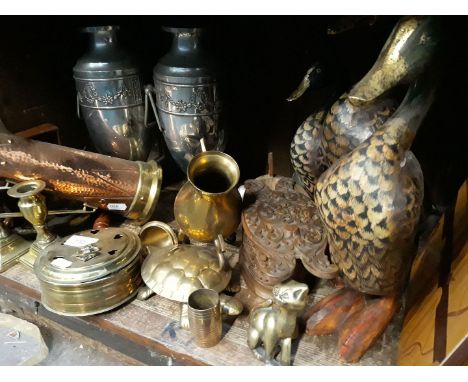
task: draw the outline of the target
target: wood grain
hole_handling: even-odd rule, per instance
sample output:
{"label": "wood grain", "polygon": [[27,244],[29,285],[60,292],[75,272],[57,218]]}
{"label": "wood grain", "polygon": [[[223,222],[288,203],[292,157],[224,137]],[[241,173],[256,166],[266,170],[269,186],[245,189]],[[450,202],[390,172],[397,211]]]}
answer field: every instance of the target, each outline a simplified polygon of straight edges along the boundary
{"label": "wood grain", "polygon": [[[248,310],[232,323],[227,322],[223,323],[223,338],[219,344],[211,348],[203,349],[196,346],[189,332],[180,328],[178,322],[180,311],[180,304],[156,295],[145,301],[135,300],[110,312],[91,317],[84,317],[79,319],[93,324],[102,330],[143,345],[154,351],[169,357],[178,363],[196,365],[204,364],[213,365],[261,365],[247,346]],[[293,365],[336,365],[343,364],[338,357],[336,336],[312,337],[302,335],[293,345]],[[395,363],[398,340],[402,317],[401,313],[389,327],[381,338],[358,364],[365,365],[391,365]],[[21,265],[16,265],[0,275],[0,291],[4,283],[13,286],[39,298],[40,285],[35,275]],[[309,306],[335,290],[326,282],[322,282],[313,288],[309,300]],[[256,300],[246,288],[242,280],[242,289],[238,295],[248,306]]]}
{"label": "wood grain", "polygon": [[[426,365],[439,364],[459,347],[465,346],[464,341],[468,340],[468,229],[468,181],[459,190],[453,221],[446,221],[448,215],[441,218],[435,230],[423,247],[419,251],[412,268],[407,301],[407,307],[399,346],[398,365]],[[440,325],[436,313],[443,303],[442,298],[445,288],[448,295],[448,303],[446,313],[446,325]],[[436,338],[437,329],[443,335],[444,357],[438,361],[434,345],[440,345],[440,338]],[[443,261],[447,255],[443,250],[448,248],[452,260],[447,275],[439,275],[444,269]],[[451,227],[452,231],[448,235],[446,227]],[[458,360],[461,355],[457,354]],[[450,243],[446,242],[451,239]]]}

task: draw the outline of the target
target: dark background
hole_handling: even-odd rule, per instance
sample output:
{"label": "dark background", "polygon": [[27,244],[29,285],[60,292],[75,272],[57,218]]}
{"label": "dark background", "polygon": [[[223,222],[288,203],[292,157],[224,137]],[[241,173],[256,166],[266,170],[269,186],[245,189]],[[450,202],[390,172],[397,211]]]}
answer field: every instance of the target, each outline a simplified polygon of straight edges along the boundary
{"label": "dark background", "polygon": [[[92,149],[84,122],[76,117],[75,90],[72,69],[76,61],[88,48],[87,35],[79,32],[80,27],[95,25],[120,25],[119,42],[139,59],[145,83],[152,83],[152,70],[157,62],[170,48],[171,35],[161,30],[161,26],[200,26],[206,28],[205,45],[208,52],[215,57],[221,69],[220,79],[224,100],[229,141],[226,151],[238,161],[243,179],[259,176],[265,172],[268,152],[273,150],[275,159],[275,173],[290,176],[292,171],[289,159],[289,146],[296,129],[304,119],[333,94],[339,94],[347,90],[369,70],[398,19],[398,16],[379,16],[371,26],[371,18],[359,19],[354,29],[335,35],[326,34],[328,28],[346,24],[355,19],[336,16],[267,17],[253,16],[165,17],[151,16],[23,16],[13,17],[0,17],[0,118],[9,130],[16,132],[46,122],[59,126],[63,144],[74,147]],[[428,203],[444,207],[450,200],[466,175],[467,85],[467,70],[466,17],[445,17],[443,21],[447,42],[444,55],[446,63],[437,100],[430,115],[420,130],[412,149],[421,161],[427,185]],[[311,90],[298,101],[290,104],[284,100],[296,88],[306,71],[316,61],[323,62],[326,78],[321,88]],[[168,157],[163,163],[165,184],[184,178],[183,174]]]}

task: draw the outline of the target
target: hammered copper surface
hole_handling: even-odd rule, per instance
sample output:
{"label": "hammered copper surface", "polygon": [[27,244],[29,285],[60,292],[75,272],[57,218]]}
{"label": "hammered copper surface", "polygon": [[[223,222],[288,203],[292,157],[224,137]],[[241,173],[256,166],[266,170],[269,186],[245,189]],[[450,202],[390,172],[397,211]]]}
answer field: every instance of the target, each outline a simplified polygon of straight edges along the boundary
{"label": "hammered copper surface", "polygon": [[108,204],[121,204],[114,210],[134,219],[147,217],[152,213],[158,197],[162,175],[161,170],[157,164],[149,162],[135,162],[62,146],[25,139],[7,134],[0,134],[0,177],[20,181],[39,179],[45,181],[47,190],[53,191],[59,196],[84,202],[93,207],[113,209]]}
{"label": "hammered copper surface", "polygon": [[304,194],[294,190],[294,184],[290,178],[266,176],[245,182],[246,192],[244,199],[245,208],[242,214],[243,236],[243,243],[241,249],[242,273],[248,285],[260,296],[270,298],[273,286],[286,280],[292,276],[296,266],[296,259],[301,259],[303,264],[308,271],[321,278],[334,278],[337,274],[337,268],[329,262],[325,255],[326,237],[315,206],[312,200]]}

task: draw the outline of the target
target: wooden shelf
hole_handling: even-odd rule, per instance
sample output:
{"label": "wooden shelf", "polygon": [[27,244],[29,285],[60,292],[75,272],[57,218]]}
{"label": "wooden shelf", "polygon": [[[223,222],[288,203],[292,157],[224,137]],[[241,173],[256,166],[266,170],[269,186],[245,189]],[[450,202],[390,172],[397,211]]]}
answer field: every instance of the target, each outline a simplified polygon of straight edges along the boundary
{"label": "wooden shelf", "polygon": [[[0,275],[0,297],[11,300],[22,309],[34,312],[102,343],[124,354],[148,365],[263,365],[254,356],[246,344],[246,333],[248,328],[247,311],[232,323],[225,322],[223,328],[223,337],[220,343],[214,347],[206,349],[197,347],[193,341],[190,332],[181,329],[178,324],[180,304],[156,295],[145,301],[134,300],[110,312],[88,317],[65,317],[47,311],[40,303],[40,283],[33,273],[22,265],[18,264]],[[303,335],[293,346],[293,365],[343,365],[337,357],[337,336],[311,337]],[[359,365],[395,365],[402,313],[399,313],[382,337],[362,359]],[[321,282],[312,291],[309,302],[311,304],[334,290],[325,282]],[[242,281],[243,288],[237,295],[244,303],[248,309],[257,299],[245,286]]]}

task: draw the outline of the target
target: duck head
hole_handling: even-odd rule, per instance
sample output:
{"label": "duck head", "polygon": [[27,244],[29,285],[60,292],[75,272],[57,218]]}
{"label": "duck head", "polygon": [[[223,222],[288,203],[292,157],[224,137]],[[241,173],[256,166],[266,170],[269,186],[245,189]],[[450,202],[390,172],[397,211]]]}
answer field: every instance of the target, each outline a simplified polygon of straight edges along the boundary
{"label": "duck head", "polygon": [[415,80],[431,60],[440,39],[439,22],[435,17],[415,16],[417,17],[403,17],[392,31],[373,67],[350,91],[348,97],[353,104],[360,104],[372,101],[387,91],[400,84],[408,84]]}
{"label": "duck head", "polygon": [[294,101],[301,97],[306,91],[310,87],[314,88],[322,85],[324,75],[322,66],[320,63],[316,62],[308,69],[304,77],[299,85],[291,94],[286,100],[289,102]]}

